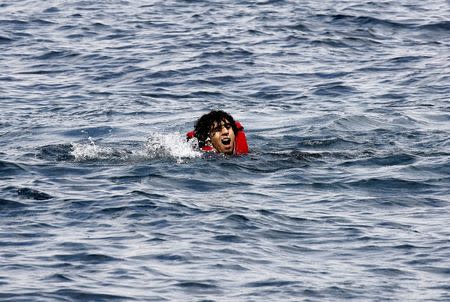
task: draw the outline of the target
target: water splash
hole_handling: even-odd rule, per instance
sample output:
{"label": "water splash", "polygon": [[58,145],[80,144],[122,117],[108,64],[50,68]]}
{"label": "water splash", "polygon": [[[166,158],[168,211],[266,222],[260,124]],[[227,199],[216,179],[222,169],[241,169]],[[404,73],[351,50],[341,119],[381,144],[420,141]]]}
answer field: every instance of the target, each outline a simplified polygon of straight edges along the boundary
{"label": "water splash", "polygon": [[202,153],[196,149],[198,149],[198,143],[194,140],[186,141],[185,136],[177,132],[176,133],[166,134],[160,134],[156,133],[149,137],[145,145],[145,150],[148,156],[152,158],[159,158],[163,157],[174,158],[179,162],[184,159],[200,157]]}
{"label": "water splash", "polygon": [[89,143],[72,143],[72,149],[70,154],[74,157],[75,161],[102,160],[115,159],[120,159],[128,156],[126,151],[125,154],[120,154],[125,152],[123,151],[121,152],[111,147],[102,146],[98,146],[91,137],[88,137]]}
{"label": "water splash", "polygon": [[174,159],[179,163],[183,162],[187,159],[199,157],[203,154],[197,150],[197,144],[195,140],[187,142],[184,136],[179,133],[162,134],[156,133],[150,136],[144,144],[137,147],[126,148],[119,146],[101,146],[95,143],[95,141],[89,136],[89,143],[72,143],[72,148],[70,152],[75,161],[88,161],[103,160],[126,161],[140,161],[154,159]]}

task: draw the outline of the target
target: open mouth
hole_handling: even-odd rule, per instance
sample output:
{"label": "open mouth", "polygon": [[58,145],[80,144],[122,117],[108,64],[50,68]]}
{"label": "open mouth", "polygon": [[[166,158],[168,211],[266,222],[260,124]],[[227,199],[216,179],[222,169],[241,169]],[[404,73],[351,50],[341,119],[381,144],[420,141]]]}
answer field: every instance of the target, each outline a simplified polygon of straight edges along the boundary
{"label": "open mouth", "polygon": [[222,138],[221,141],[222,144],[225,145],[229,145],[231,143],[231,139],[229,138]]}

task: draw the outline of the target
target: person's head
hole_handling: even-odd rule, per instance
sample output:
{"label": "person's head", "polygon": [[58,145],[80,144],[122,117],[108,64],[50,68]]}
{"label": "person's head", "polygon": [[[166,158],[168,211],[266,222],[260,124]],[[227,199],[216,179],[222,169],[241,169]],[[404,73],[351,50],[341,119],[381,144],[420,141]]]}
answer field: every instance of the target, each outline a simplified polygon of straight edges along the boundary
{"label": "person's head", "polygon": [[232,116],[225,112],[220,110],[214,110],[200,117],[195,124],[195,135],[197,138],[201,147],[210,142],[212,145],[218,152],[228,154],[234,154],[235,136],[238,130],[235,122]]}

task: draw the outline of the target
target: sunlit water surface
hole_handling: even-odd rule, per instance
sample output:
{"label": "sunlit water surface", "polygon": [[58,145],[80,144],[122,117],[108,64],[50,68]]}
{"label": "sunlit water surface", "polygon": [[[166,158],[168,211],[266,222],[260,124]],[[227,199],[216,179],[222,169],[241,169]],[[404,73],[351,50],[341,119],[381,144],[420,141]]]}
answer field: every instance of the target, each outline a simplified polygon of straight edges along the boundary
{"label": "sunlit water surface", "polygon": [[[8,0],[0,2],[0,300],[8,301],[450,301],[450,150],[450,1],[426,1],[230,1],[18,1]],[[225,109],[244,125],[252,152],[248,156],[230,157],[200,153],[184,138],[198,117],[212,109]]]}

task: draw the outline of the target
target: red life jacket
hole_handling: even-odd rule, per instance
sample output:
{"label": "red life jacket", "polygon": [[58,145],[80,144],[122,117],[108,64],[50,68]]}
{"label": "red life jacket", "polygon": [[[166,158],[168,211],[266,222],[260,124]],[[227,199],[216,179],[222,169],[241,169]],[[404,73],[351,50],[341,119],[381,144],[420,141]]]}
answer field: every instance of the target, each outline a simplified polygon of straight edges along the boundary
{"label": "red life jacket", "polygon": [[[246,137],[244,130],[244,128],[241,124],[240,122],[236,121],[235,124],[237,128],[237,133],[235,133],[234,154],[237,155],[246,154],[250,151],[249,150]],[[188,140],[189,140],[195,137],[195,131],[191,131],[186,134]],[[210,146],[204,146],[200,149],[203,151],[212,151],[214,147]]]}

